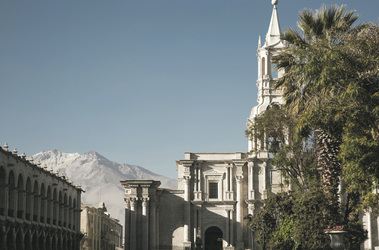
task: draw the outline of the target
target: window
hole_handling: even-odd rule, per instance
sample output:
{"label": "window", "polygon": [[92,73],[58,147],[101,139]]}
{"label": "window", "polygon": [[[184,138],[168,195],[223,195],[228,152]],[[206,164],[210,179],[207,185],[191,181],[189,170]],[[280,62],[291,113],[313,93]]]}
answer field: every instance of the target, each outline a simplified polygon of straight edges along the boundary
{"label": "window", "polygon": [[209,199],[217,199],[218,197],[218,183],[214,182],[210,182],[209,185]]}
{"label": "window", "polygon": [[278,78],[278,72],[279,71],[275,70],[276,66],[276,64],[271,64],[271,78]]}

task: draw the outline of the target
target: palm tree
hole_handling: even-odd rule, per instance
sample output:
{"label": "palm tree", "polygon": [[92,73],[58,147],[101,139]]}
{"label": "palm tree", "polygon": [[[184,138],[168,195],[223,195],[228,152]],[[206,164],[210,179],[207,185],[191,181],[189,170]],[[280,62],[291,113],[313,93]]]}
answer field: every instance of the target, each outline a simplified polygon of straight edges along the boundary
{"label": "palm tree", "polygon": [[[335,97],[342,91],[341,86],[336,77],[330,69],[332,63],[333,53],[332,48],[343,43],[339,34],[352,32],[356,32],[361,26],[351,27],[358,18],[354,11],[345,12],[345,6],[334,6],[328,8],[324,6],[318,11],[303,10],[300,14],[297,25],[301,33],[291,28],[285,32],[282,38],[288,45],[287,49],[272,59],[278,68],[284,68],[286,73],[276,84],[276,88],[282,88],[285,101],[285,106],[290,112],[299,116],[298,130],[300,135],[307,136],[314,132],[317,142],[318,166],[320,170],[326,197],[331,207],[330,213],[333,216],[338,214],[338,195],[339,179],[341,175],[341,166],[337,156],[339,151],[342,131],[340,124],[332,119],[329,109],[338,104]],[[329,112],[322,112],[328,110]]]}

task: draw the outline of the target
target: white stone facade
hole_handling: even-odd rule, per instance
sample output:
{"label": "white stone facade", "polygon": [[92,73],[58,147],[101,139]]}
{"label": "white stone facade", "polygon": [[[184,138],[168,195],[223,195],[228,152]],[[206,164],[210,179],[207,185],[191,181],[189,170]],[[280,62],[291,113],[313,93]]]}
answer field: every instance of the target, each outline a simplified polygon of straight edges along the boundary
{"label": "white stone facade", "polygon": [[[270,164],[267,143],[249,140],[247,153],[185,153],[184,159],[177,161],[178,181],[178,190],[159,189],[160,181],[127,180],[121,182],[125,189],[125,250],[142,249],[146,250],[181,249],[261,249],[254,242],[254,235],[247,227],[245,217],[256,213],[263,204],[262,200],[266,198],[268,190],[275,192],[283,191],[289,187],[283,186],[281,174]],[[258,93],[258,105],[252,108],[247,124],[249,127],[254,118],[272,105],[283,103],[282,91],[274,89],[275,81],[283,75],[283,71],[276,72],[271,62],[271,58],[285,48],[285,44],[280,40],[281,32],[276,9],[277,1],[273,1],[274,6],[268,31],[263,47],[259,37],[258,48],[258,77],[257,81]],[[365,243],[366,249],[373,249],[378,240],[378,216],[364,216],[365,227],[369,228],[370,240]]]}
{"label": "white stone facade", "polygon": [[[260,152],[257,156],[244,153],[185,153],[185,159],[177,161],[178,179],[178,190],[166,190],[158,189],[160,182],[131,180],[121,182],[125,189],[126,212],[125,225],[125,249],[235,249],[257,249],[254,245],[251,232],[246,226],[245,216],[252,213],[262,205],[260,200],[266,198],[266,192],[269,187],[273,189],[280,188],[280,175],[269,163],[266,145],[259,145],[249,140],[249,151],[260,146]],[[259,74],[257,82],[258,90],[258,105],[253,108],[248,123],[257,115],[265,110],[273,103],[282,103],[281,92],[273,89],[274,80],[281,75],[273,77],[274,72],[270,63],[271,57],[284,48],[284,44],[280,41],[280,28],[277,15],[276,5],[274,5],[270,24],[265,43],[262,47],[259,40],[258,55]]]}
{"label": "white stone facade", "polygon": [[91,206],[93,205],[85,204],[80,205],[82,209],[81,214],[81,231],[84,236],[81,241],[80,250],[111,250],[122,249],[123,230],[122,226],[118,220],[111,217],[106,208],[104,202],[100,203],[98,208]]}
{"label": "white stone facade", "polygon": [[32,159],[26,161],[25,156],[17,156],[17,149],[10,153],[6,144],[0,151],[0,249],[11,250],[46,250],[51,249],[74,250],[79,250],[79,243],[82,236],[80,232],[80,218],[81,188],[75,186],[64,177],[60,176],[37,163],[36,165]]}

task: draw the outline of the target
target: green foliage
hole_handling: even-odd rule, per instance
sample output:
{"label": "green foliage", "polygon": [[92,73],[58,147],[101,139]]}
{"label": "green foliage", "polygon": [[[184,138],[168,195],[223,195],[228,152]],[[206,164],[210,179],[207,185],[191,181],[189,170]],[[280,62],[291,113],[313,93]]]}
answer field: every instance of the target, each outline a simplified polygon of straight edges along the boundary
{"label": "green foliage", "polygon": [[325,221],[324,211],[327,205],[323,196],[323,192],[318,189],[314,190],[304,193],[299,191],[295,192],[287,193],[270,194],[264,202],[264,206],[256,216],[251,219],[250,225],[252,229],[256,234],[257,238],[257,243],[262,246],[273,245],[275,249],[329,249],[328,243],[328,239],[323,230],[327,225]]}
{"label": "green foliage", "polygon": [[357,249],[357,250],[361,249],[360,247],[361,243],[365,241],[367,239],[367,235],[368,235],[367,231],[363,229],[363,227],[362,223],[358,222],[350,222],[346,227],[344,230],[348,231],[346,237],[344,237],[345,241],[345,245],[347,249],[353,249],[351,250]]}
{"label": "green foliage", "polygon": [[[262,245],[273,244],[276,249],[329,249],[329,240],[322,230],[330,226],[343,225],[347,229],[346,244],[349,249],[358,249],[360,244],[367,238],[367,234],[358,220],[358,209],[374,209],[379,207],[379,195],[373,192],[379,184],[379,25],[368,23],[351,27],[358,18],[353,11],[345,12],[345,6],[328,8],[324,7],[314,13],[308,9],[301,13],[298,25],[302,34],[293,29],[286,30],[282,38],[289,46],[272,60],[279,68],[285,69],[285,74],[277,81],[276,88],[282,88],[285,101],[284,107],[273,107],[256,118],[247,132],[248,137],[258,140],[268,139],[268,149],[272,156],[272,164],[282,171],[288,182],[294,186],[294,192],[271,194],[258,214],[251,218],[251,227],[258,237],[257,242]],[[345,201],[342,205],[338,203],[338,187],[340,178],[344,180]],[[321,170],[321,177],[318,173],[317,169]]]}
{"label": "green foliage", "polygon": [[282,172],[283,176],[286,177],[287,183],[291,183],[300,189],[305,189],[313,182],[319,179],[317,168],[315,143],[313,135],[305,138],[296,136],[295,131],[297,120],[295,116],[288,112],[279,105],[275,105],[255,118],[250,127],[246,132],[247,136],[256,140],[263,140],[265,135],[268,139],[268,150],[272,155],[271,163]]}

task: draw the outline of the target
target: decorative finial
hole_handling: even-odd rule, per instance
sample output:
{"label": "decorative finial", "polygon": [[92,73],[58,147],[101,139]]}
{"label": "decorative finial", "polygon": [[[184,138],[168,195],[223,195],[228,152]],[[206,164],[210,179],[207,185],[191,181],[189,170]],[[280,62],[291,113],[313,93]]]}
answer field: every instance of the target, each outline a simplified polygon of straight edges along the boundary
{"label": "decorative finial", "polygon": [[34,160],[33,157],[30,157],[29,163],[30,162],[32,164],[34,164]]}
{"label": "decorative finial", "polygon": [[48,165],[44,164],[44,170],[48,171],[47,170],[47,166]]}
{"label": "decorative finial", "polygon": [[24,159],[26,159],[26,155],[24,151],[21,157]]}
{"label": "decorative finial", "polygon": [[37,163],[37,166],[41,167],[41,162],[39,160]]}
{"label": "decorative finial", "polygon": [[4,150],[8,152],[8,148],[9,148],[7,143],[5,142],[4,146]]}
{"label": "decorative finial", "polygon": [[13,154],[17,155],[18,152],[16,147],[15,149],[14,147]]}
{"label": "decorative finial", "polygon": [[258,49],[262,48],[261,47],[261,37],[259,34],[258,45]]}
{"label": "decorative finial", "polygon": [[278,4],[278,0],[272,0],[272,5],[276,6]]}

